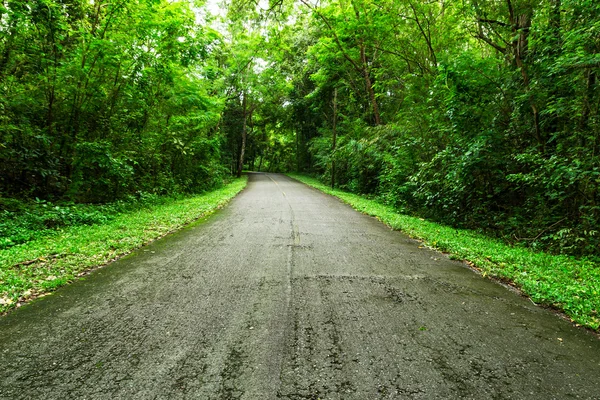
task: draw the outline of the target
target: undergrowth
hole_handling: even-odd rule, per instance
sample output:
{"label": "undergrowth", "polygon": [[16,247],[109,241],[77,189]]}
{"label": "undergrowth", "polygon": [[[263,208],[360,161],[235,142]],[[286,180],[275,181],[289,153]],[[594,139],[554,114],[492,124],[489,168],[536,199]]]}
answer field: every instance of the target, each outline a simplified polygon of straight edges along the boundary
{"label": "undergrowth", "polygon": [[141,208],[155,206],[177,199],[179,197],[169,197],[140,192],[135,196],[131,196],[127,199],[107,204],[79,204],[71,202],[60,202],[54,203],[44,200],[37,199],[30,201],[23,201],[6,198],[0,198],[0,250],[2,250],[37,239],[55,234],[62,229],[73,226],[101,224],[106,223],[121,214],[133,211]]}

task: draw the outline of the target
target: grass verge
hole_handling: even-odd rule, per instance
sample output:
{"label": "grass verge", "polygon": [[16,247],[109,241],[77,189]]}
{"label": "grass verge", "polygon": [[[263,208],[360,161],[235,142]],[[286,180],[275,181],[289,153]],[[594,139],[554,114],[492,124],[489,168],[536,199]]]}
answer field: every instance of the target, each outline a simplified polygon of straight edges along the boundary
{"label": "grass verge", "polygon": [[331,188],[323,184],[316,179],[297,174],[287,174],[291,177],[328,194],[335,196],[359,211],[375,217],[395,230],[400,230],[412,237],[422,240],[429,246],[441,251],[449,253],[451,258],[468,261],[485,276],[494,277],[514,285],[519,288],[536,303],[546,305],[562,311],[576,324],[598,331],[600,326],[600,265],[591,261],[558,255],[554,255],[511,246],[473,231],[456,229],[400,213],[393,208],[357,195]]}
{"label": "grass verge", "polygon": [[90,269],[107,263],[217,210],[238,194],[246,186],[247,176],[236,180],[222,188],[199,195],[163,202],[121,214],[102,224],[69,226],[45,237],[38,238],[0,251],[0,313],[20,305],[29,299],[38,297],[70,282]]}

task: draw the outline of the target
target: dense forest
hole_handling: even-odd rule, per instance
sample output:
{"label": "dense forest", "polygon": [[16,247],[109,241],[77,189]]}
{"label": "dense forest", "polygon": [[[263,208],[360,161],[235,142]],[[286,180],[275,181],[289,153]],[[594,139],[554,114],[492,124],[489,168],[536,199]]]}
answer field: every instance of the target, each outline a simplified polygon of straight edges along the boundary
{"label": "dense forest", "polygon": [[106,203],[133,195],[199,192],[212,188],[245,169],[277,172],[298,171],[317,175],[333,186],[377,198],[406,212],[458,227],[480,230],[513,243],[579,256],[599,256],[600,232],[600,3],[593,0],[408,0],[268,1],[235,0],[218,4],[181,0],[5,0],[0,3],[0,193],[2,208],[12,199]]}

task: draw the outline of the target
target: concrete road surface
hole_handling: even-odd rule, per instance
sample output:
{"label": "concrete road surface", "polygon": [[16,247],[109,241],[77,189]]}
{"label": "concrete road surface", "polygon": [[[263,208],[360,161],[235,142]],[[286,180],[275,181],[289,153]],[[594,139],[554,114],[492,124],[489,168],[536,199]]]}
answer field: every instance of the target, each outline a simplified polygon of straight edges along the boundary
{"label": "concrete road surface", "polygon": [[201,223],[152,244],[47,297],[0,318],[0,399],[575,399],[600,399],[600,340],[503,287],[473,273],[461,263],[420,247],[418,243],[328,196],[279,174],[251,174],[248,187],[229,206]]}

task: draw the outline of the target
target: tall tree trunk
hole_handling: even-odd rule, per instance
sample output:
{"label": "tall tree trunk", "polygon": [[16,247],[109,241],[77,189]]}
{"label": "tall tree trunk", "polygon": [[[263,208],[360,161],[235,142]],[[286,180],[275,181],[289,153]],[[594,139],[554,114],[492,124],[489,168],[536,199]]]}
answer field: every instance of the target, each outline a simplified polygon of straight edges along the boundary
{"label": "tall tree trunk", "polygon": [[362,65],[362,72],[365,80],[365,84],[370,100],[372,107],[374,122],[375,126],[381,125],[380,113],[375,93],[372,82],[370,77],[364,44],[361,44],[360,49]]}
{"label": "tall tree trunk", "polygon": [[580,127],[582,131],[586,131],[588,128],[589,117],[592,111],[592,105],[594,101],[594,90],[596,83],[596,74],[595,70],[591,68],[587,68],[585,72],[586,76],[586,90],[584,96],[583,108],[580,123]]}
{"label": "tall tree trunk", "polygon": [[337,124],[337,92],[338,94],[337,88],[334,89],[333,107],[333,111],[332,134],[332,155],[331,178],[331,187],[335,189],[336,165],[335,160],[335,156],[337,136],[337,130],[336,132]]}
{"label": "tall tree trunk", "polygon": [[[562,50],[561,16],[561,0],[550,0],[550,12],[548,26],[549,34],[547,39],[548,41],[548,56],[552,61],[556,60],[561,56]],[[546,115],[545,130],[547,137],[551,137],[561,130],[561,125],[560,127],[561,118],[555,113],[550,113]],[[559,85],[551,85],[549,91],[550,102],[560,97]],[[548,144],[553,150],[559,142],[555,140]]]}
{"label": "tall tree trunk", "polygon": [[295,150],[296,160],[296,172],[299,173],[300,171],[300,157],[299,138],[299,134],[297,130],[294,131],[295,137],[295,144],[296,152]]}
{"label": "tall tree trunk", "polygon": [[241,177],[243,168],[245,151],[247,136],[247,122],[248,116],[247,103],[247,99],[245,89],[242,94],[243,120],[244,118],[242,133],[242,140],[239,160],[237,172],[237,178]]}
{"label": "tall tree trunk", "polygon": [[515,63],[522,75],[525,90],[528,94],[530,106],[533,116],[533,120],[536,140],[541,147],[543,152],[545,152],[545,145],[542,134],[540,124],[540,116],[539,109],[531,93],[530,82],[530,78],[524,61],[526,60],[528,49],[528,42],[531,24],[531,13],[525,13],[517,16],[514,11],[511,0],[507,0],[507,4],[509,9],[510,20],[514,37],[512,45]]}

